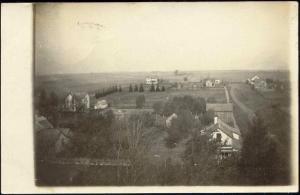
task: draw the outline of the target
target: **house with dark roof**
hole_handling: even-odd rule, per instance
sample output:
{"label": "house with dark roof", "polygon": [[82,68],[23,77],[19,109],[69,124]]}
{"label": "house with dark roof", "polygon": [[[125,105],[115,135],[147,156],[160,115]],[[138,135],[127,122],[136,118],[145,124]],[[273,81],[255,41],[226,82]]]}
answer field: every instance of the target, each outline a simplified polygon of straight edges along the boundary
{"label": "house with dark roof", "polygon": [[35,131],[39,131],[43,129],[49,129],[53,128],[53,126],[44,116],[40,116],[36,114],[35,113],[34,127]]}
{"label": "house with dark roof", "polygon": [[211,110],[213,110],[215,115],[217,116],[223,121],[228,124],[232,123],[233,121],[233,104],[231,103],[207,103],[206,106],[206,111]]}
{"label": "house with dark roof", "polygon": [[254,86],[254,88],[259,89],[266,89],[268,85],[267,84],[266,80],[259,77],[259,76],[256,75],[250,79],[247,80],[250,85]]}
{"label": "house with dark roof", "polygon": [[204,132],[209,134],[210,136],[211,134],[211,140],[216,140],[219,145],[219,156],[221,159],[231,155],[232,153],[239,152],[241,149],[242,142],[241,141],[241,134],[239,129],[230,126],[217,117],[214,118],[214,123],[210,126],[205,129]]}

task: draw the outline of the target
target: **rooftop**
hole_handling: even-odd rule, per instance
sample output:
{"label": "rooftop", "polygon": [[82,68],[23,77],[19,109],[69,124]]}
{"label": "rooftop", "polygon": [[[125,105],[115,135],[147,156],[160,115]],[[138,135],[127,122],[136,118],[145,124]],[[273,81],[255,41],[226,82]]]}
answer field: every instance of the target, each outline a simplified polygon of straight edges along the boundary
{"label": "rooftop", "polygon": [[235,134],[239,135],[239,138],[241,135],[240,130],[236,128],[232,127],[228,125],[224,122],[222,120],[218,119],[216,124],[210,125],[212,126],[207,127],[206,131],[211,132],[219,130],[221,131],[231,138],[232,138],[232,147],[235,149],[240,149],[241,147],[241,138],[237,139],[232,135]]}
{"label": "rooftop", "polygon": [[207,103],[206,106],[206,111],[210,110],[211,109],[217,112],[232,112],[233,110],[233,104],[231,103]]}

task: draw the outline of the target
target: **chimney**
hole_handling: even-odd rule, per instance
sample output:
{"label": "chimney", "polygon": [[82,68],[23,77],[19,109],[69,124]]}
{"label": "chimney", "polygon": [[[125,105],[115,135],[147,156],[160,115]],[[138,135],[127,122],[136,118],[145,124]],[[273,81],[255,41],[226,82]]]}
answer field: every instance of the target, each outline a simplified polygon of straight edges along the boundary
{"label": "chimney", "polygon": [[214,118],[214,124],[217,124],[218,118],[216,115]]}

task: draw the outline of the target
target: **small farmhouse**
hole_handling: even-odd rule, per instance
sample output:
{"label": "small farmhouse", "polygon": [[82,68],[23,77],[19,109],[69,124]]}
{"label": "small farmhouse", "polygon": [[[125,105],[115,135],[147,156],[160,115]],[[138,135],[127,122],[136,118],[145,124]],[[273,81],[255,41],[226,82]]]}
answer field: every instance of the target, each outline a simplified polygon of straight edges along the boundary
{"label": "small farmhouse", "polygon": [[90,107],[90,98],[89,94],[86,94],[82,100],[82,104],[83,104],[85,109],[89,109]]}
{"label": "small farmhouse", "polygon": [[34,119],[35,124],[34,127],[35,131],[39,131],[43,129],[49,129],[53,128],[53,125],[43,116],[38,116],[36,113],[35,117],[35,121]]}
{"label": "small farmhouse", "polygon": [[205,80],[205,86],[208,87],[214,87],[215,85],[215,83],[213,79],[209,79]]}
{"label": "small farmhouse", "polygon": [[86,111],[90,109],[90,98],[89,94],[85,93],[77,93],[73,94],[71,91],[66,97],[65,100],[64,111],[69,111],[73,112],[78,111]]}
{"label": "small farmhouse", "polygon": [[247,82],[251,85],[256,89],[266,89],[268,88],[268,84],[267,84],[266,80],[263,79],[256,75],[250,79],[247,79]]}
{"label": "small farmhouse", "polygon": [[94,105],[94,109],[97,109],[95,110],[100,109],[104,109],[108,107],[108,104],[106,100],[101,100],[97,101],[98,102]]}
{"label": "small farmhouse", "polygon": [[147,78],[146,79],[146,84],[149,85],[153,85],[151,84],[156,85],[158,84],[158,78],[153,78],[149,77]]}
{"label": "small farmhouse", "polygon": [[216,86],[217,85],[221,84],[222,81],[218,79],[216,79],[215,82]]}
{"label": "small farmhouse", "polygon": [[266,89],[267,88],[267,84],[265,80],[261,79],[256,79],[254,82],[254,88],[259,89]]}
{"label": "small farmhouse", "polygon": [[215,140],[218,142],[219,146],[219,156],[221,159],[231,155],[234,152],[239,152],[241,148],[241,134],[239,129],[238,128],[234,128],[228,125],[220,119],[218,117],[214,117],[214,124],[205,129],[205,133],[207,133],[211,136],[211,140]]}
{"label": "small farmhouse", "polygon": [[65,101],[64,110],[67,111],[71,111],[75,112],[76,110],[76,101],[74,96],[72,92],[71,92],[66,96]]}

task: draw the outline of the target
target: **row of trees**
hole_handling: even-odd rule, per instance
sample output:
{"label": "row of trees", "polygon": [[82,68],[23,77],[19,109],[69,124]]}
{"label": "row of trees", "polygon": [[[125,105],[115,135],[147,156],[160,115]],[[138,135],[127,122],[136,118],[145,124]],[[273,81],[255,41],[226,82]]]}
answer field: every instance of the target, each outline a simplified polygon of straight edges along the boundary
{"label": "row of trees", "polygon": [[117,92],[121,92],[122,91],[122,87],[120,86],[115,85],[115,86],[110,87],[102,90],[103,91],[99,91],[95,93],[95,98],[97,98],[97,99],[101,97],[103,97],[110,94]]}
{"label": "row of trees", "polygon": [[156,92],[165,91],[165,87],[164,86],[160,87],[161,86],[157,85],[156,86],[152,84],[150,88],[150,92]]}
{"label": "row of trees", "polygon": [[[144,86],[145,85],[141,84],[138,86],[136,83],[134,86],[131,84],[129,86],[129,92],[142,92],[146,91],[144,90]],[[152,84],[150,87],[149,91],[152,92],[156,92],[165,91],[165,87],[164,86],[160,87],[161,86],[157,85]]]}
{"label": "row of trees", "polygon": [[144,92],[144,89],[143,84],[140,84],[139,87],[136,83],[133,88],[132,84],[130,84],[129,88],[129,92],[134,92],[132,91],[137,92]]}

